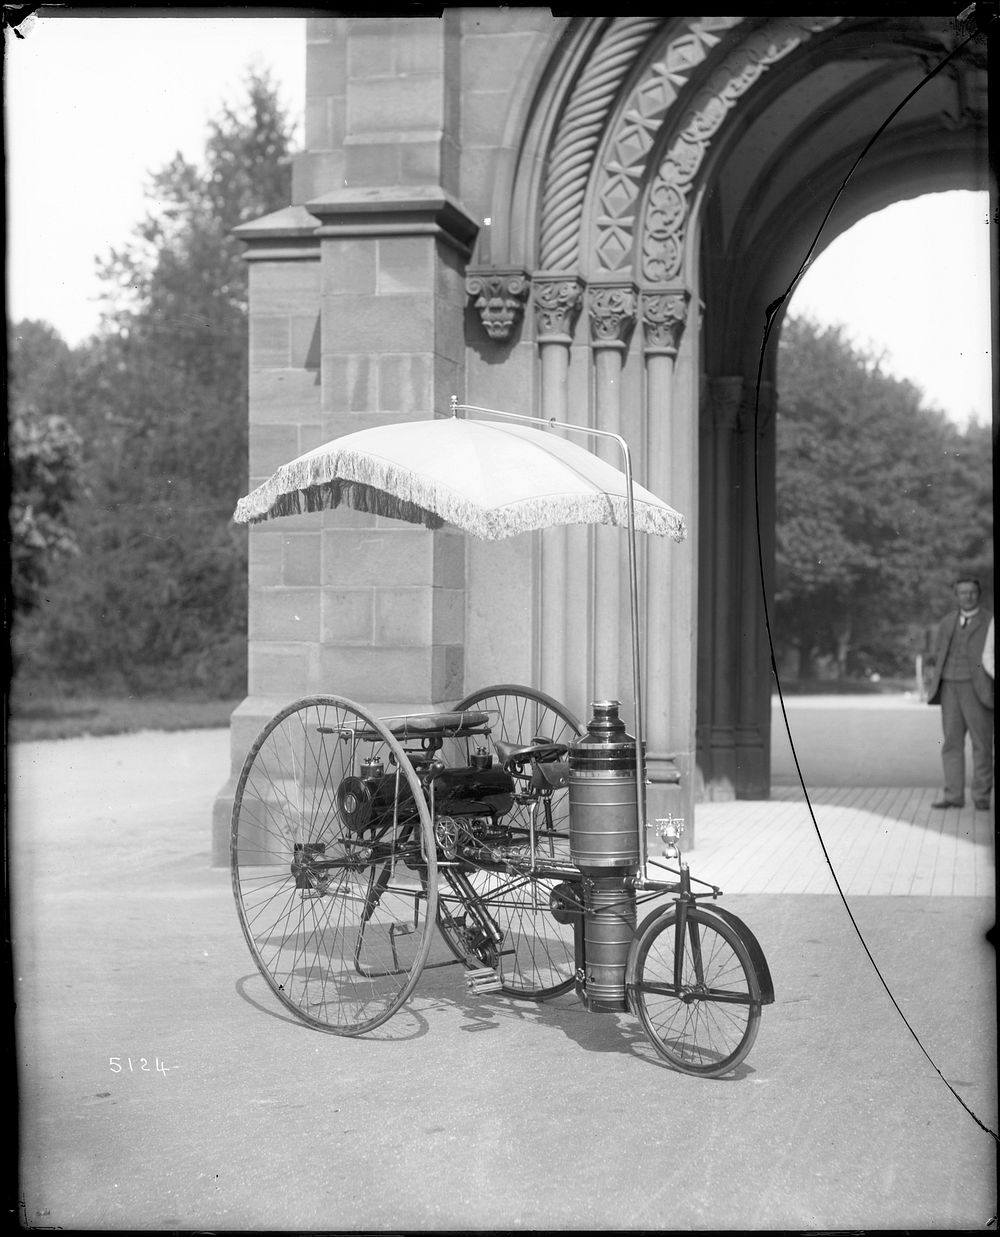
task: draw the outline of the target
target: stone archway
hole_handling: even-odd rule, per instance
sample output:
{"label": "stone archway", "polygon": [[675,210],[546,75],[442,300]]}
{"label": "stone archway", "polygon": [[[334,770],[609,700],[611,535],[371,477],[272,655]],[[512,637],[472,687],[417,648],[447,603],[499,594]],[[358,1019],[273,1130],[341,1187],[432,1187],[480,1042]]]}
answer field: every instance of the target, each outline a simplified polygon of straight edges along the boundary
{"label": "stone archway", "polygon": [[[450,397],[622,430],[634,448],[638,475],[687,514],[693,535],[683,547],[645,546],[643,609],[652,814],[690,814],[694,798],[767,794],[768,677],[759,620],[759,572],[750,534],[749,478],[761,466],[766,578],[773,466],[768,363],[760,417],[750,416],[764,308],[785,289],[821,215],[873,123],[960,41],[960,33],[944,18],[561,18],[541,9],[449,10],[440,19],[314,18],[309,24],[307,149],[295,164],[294,206],[239,229],[250,265],[250,472],[255,482],[303,450],[350,428],[442,412]],[[249,694],[232,719],[233,776],[265,718],[292,695],[334,689],[390,712],[451,700],[490,681],[530,681],[582,712],[591,693],[628,696],[629,665],[622,557],[615,530],[568,529],[483,550],[449,531],[380,528],[354,513],[326,513],[321,520],[251,533]],[[985,45],[971,44],[922,99],[918,121],[904,126],[866,164],[861,197],[838,222],[881,196],[914,192],[935,175],[954,185],[985,164]],[[216,803],[216,855],[223,854],[232,780]],[[685,777],[682,803],[666,778],[675,766]],[[929,148],[939,153],[934,171],[920,165]]]}
{"label": "stone archway", "polygon": [[[699,610],[715,616],[714,649],[699,664],[699,762],[714,793],[758,797],[769,789],[770,657],[762,611],[761,577],[770,596],[773,585],[775,359],[783,303],[777,311],[767,355],[760,352],[768,307],[783,297],[813,244],[823,248],[865,214],[892,201],[942,187],[986,188],[986,41],[968,41],[947,21],[914,18],[891,28],[880,22],[850,24],[814,38],[809,46],[774,69],[750,97],[738,124],[714,149],[700,211],[698,249],[706,311],[702,349],[706,396],[703,421],[703,476],[710,467],[717,482],[713,499],[702,503],[703,562],[716,568],[701,574]],[[885,119],[908,96],[910,101],[872,147],[869,143]],[[759,561],[755,525],[759,516],[763,537],[763,561]],[[944,71],[931,72],[959,46],[961,50]]]}
{"label": "stone archway", "polygon": [[[552,73],[539,124],[504,192],[518,219],[505,221],[507,269],[492,268],[494,304],[504,304],[509,327],[524,313],[538,368],[527,383],[544,415],[629,431],[645,481],[692,517],[698,554],[647,555],[644,606],[647,722],[653,778],[678,763],[691,795],[755,797],[768,794],[770,674],[762,614],[761,580],[770,588],[773,523],[773,373],[770,359],[756,375],[764,307],[782,292],[850,161],[852,139],[960,41],[946,21],[913,18],[904,23],[832,17],[595,20],[576,27],[568,56],[580,71]],[[535,668],[541,685],[564,697],[583,679],[598,693],[621,677],[621,566],[598,534],[547,534],[536,554]],[[960,182],[977,161],[985,168],[983,51],[971,46],[955,66],[959,115],[936,125]],[[749,134],[771,171],[784,150],[795,169],[782,197],[765,191],[734,220],[732,206],[720,198],[738,181],[755,184],[739,154]],[[906,192],[926,145],[907,130],[889,143],[862,197]],[[822,116],[832,103],[850,122],[838,139],[825,130]],[[823,242],[850,225],[859,207],[853,199]],[[467,286],[481,298],[487,271],[475,270]],[[947,74],[928,113],[946,108]],[[759,134],[769,121],[779,135],[767,149]],[[804,204],[795,183],[819,185]],[[762,559],[758,554],[757,520],[763,525]],[[696,681],[698,744],[694,752]],[[941,180],[940,165],[924,175]]]}

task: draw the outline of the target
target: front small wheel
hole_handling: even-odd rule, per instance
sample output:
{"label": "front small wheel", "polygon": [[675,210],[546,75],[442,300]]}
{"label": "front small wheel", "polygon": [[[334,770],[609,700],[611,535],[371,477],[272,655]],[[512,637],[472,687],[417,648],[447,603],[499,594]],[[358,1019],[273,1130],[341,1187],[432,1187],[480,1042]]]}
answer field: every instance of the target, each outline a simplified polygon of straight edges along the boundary
{"label": "front small wheel", "polygon": [[761,1010],[761,990],[750,955],[738,933],[726,921],[697,906],[688,907],[682,940],[678,922],[679,909],[677,904],[650,916],[639,929],[631,949],[626,974],[626,988],[630,1007],[640,1018],[657,1053],[682,1072],[715,1078],[732,1071],[746,1058],[757,1036]]}

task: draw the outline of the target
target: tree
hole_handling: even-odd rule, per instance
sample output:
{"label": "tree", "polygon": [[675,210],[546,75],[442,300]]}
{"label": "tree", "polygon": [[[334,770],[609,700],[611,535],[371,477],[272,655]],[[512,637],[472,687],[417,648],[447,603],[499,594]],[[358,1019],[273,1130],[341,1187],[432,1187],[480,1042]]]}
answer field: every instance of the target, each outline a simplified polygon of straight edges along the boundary
{"label": "tree", "polygon": [[791,318],[784,325],[779,352],[778,469],[776,540],[776,625],[782,645],[796,647],[806,667],[819,656],[831,660],[842,677],[859,658],[891,670],[908,669],[913,627],[920,628],[934,616],[954,571],[987,567],[992,532],[988,441],[977,426],[963,433],[938,411],[923,408],[921,392],[912,384],[883,374],[878,358],[850,346],[842,327],[821,328],[810,320]]}
{"label": "tree", "polygon": [[25,617],[37,608],[43,589],[60,562],[79,551],[72,515],[73,500],[83,493],[81,440],[66,418],[70,410],[73,368],[71,349],[52,327],[45,323],[25,320],[12,326],[8,340],[11,573],[12,596],[17,614]]}
{"label": "tree", "polygon": [[100,267],[106,290],[101,329],[76,357],[74,425],[82,438],[89,493],[75,502],[80,552],[75,568],[56,581],[46,597],[44,646],[48,666],[68,680],[121,690],[201,689],[217,694],[238,694],[244,689],[246,656],[246,532],[231,524],[232,509],[247,483],[247,272],[233,227],[289,204],[291,127],[267,75],[249,74],[243,103],[225,107],[209,127],[202,167],[177,156],[149,180],[147,215],[128,244],[112,252]]}
{"label": "tree", "polygon": [[[191,481],[217,483],[221,476],[242,479],[246,470],[247,276],[242,244],[232,234],[234,227],[287,205],[291,195],[289,154],[291,129],[266,74],[248,77],[246,103],[240,108],[225,107],[220,118],[210,123],[203,171],[178,156],[150,180],[149,196],[154,204],[129,245],[112,253],[101,269],[107,288],[104,333],[116,341],[119,376],[135,378],[140,391],[149,394],[151,373],[172,388],[165,394],[173,415],[165,418],[132,413],[145,433],[151,433],[159,461],[169,467],[181,459]],[[191,438],[196,439],[202,451],[192,458]]]}

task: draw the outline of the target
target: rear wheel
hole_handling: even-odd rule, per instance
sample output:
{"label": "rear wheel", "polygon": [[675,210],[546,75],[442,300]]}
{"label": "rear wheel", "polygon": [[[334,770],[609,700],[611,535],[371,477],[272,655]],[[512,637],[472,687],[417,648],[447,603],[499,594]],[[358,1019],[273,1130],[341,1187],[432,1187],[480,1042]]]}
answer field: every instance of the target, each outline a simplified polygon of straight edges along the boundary
{"label": "rear wheel", "polygon": [[761,1010],[761,990],[749,953],[737,932],[729,924],[696,905],[688,908],[683,940],[678,932],[677,905],[649,917],[640,928],[630,952],[626,976],[626,989],[630,1006],[640,1018],[657,1053],[682,1072],[712,1077],[731,1072],[746,1058],[756,1038]]}
{"label": "rear wheel", "polygon": [[373,1029],[393,1015],[411,993],[426,960],[436,915],[437,872],[430,818],[420,781],[404,750],[381,722],[355,703],[335,696],[313,696],[289,705],[269,722],[249,752],[239,780],[233,810],[230,850],[233,891],[242,929],[258,968],[277,997],[302,1020],[317,1029],[354,1036]]}
{"label": "rear wheel", "polygon": [[[565,891],[572,888],[560,877],[537,876],[521,871],[503,873],[477,868],[460,872],[466,884],[450,880],[443,884],[438,917],[442,933],[458,957],[465,957],[469,965],[492,965],[498,970],[504,994],[524,999],[542,1000],[559,995],[573,986],[575,973],[574,923],[579,915],[566,903]],[[497,764],[502,762],[495,743],[525,746],[539,739],[568,746],[586,731],[578,720],[565,706],[544,693],[514,683],[485,687],[465,697],[456,708],[487,712],[490,734],[465,740],[463,749],[447,752],[448,763],[467,764],[475,747],[485,747]],[[530,831],[534,814],[535,864],[569,864],[569,799],[566,787],[540,793],[529,788],[530,768],[524,768],[522,777],[515,777],[515,803],[502,821],[510,833],[511,850],[527,865]],[[501,936],[500,944],[486,942],[489,932],[478,922],[477,917],[494,926],[491,937]],[[476,947],[469,958],[470,939]],[[558,917],[552,915],[553,897]]]}
{"label": "rear wheel", "polygon": [[[482,711],[488,713],[490,734],[475,740],[464,740],[465,750],[452,756],[453,763],[466,763],[476,743],[485,745],[497,763],[501,761],[495,747],[496,741],[523,746],[537,739],[569,745],[586,731],[571,712],[551,697],[527,687],[506,684],[487,687],[466,697],[456,708]],[[515,804],[505,821],[526,845],[529,836],[530,814],[535,811],[536,854],[540,862],[548,860],[569,861],[569,789],[561,788],[540,797]]]}
{"label": "rear wheel", "polygon": [[573,987],[575,972],[574,924],[582,912],[576,900],[578,888],[558,878],[540,877],[525,873],[443,869],[438,907],[438,924],[452,952],[470,967],[488,966],[498,972],[502,993],[515,998],[542,1001],[559,995]]}

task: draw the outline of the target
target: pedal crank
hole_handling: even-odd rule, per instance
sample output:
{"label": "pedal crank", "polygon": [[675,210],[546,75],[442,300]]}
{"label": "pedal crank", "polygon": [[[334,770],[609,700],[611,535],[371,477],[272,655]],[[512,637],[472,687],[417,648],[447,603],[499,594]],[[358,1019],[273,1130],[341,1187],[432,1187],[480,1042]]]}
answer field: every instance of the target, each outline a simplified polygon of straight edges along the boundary
{"label": "pedal crank", "polygon": [[465,977],[468,988],[472,994],[478,995],[502,990],[502,981],[497,971],[489,967],[485,967],[467,971]]}

